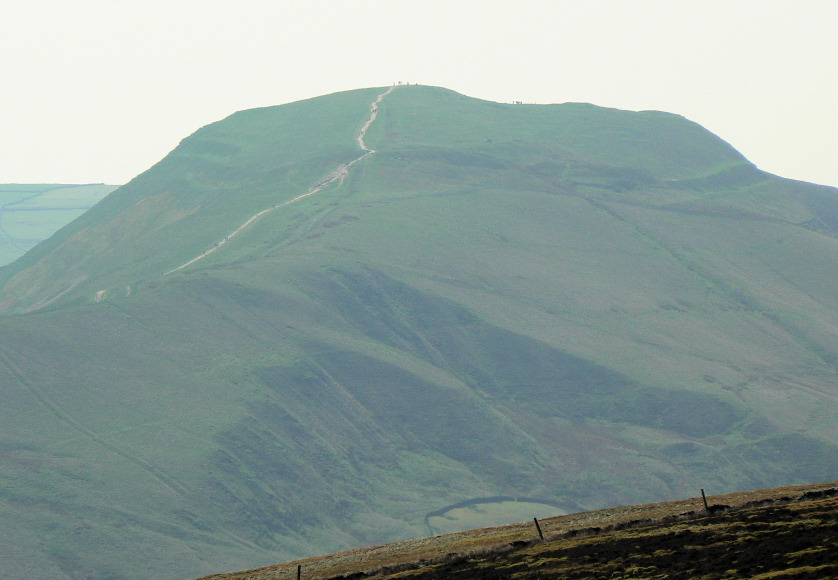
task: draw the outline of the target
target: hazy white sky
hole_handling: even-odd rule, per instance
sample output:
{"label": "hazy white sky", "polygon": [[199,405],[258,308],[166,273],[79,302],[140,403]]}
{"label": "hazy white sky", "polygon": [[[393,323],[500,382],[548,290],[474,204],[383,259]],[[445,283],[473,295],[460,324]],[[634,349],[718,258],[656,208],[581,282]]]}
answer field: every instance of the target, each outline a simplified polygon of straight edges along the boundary
{"label": "hazy white sky", "polygon": [[758,0],[544,0],[422,0],[4,0],[0,5],[0,182],[124,183],[151,166],[197,128],[242,109],[279,104],[341,90],[386,85],[399,80],[443,86],[468,95],[491,100],[548,103],[579,101],[633,110],[654,109],[680,113],[718,134],[766,172],[838,187],[838,0]]}

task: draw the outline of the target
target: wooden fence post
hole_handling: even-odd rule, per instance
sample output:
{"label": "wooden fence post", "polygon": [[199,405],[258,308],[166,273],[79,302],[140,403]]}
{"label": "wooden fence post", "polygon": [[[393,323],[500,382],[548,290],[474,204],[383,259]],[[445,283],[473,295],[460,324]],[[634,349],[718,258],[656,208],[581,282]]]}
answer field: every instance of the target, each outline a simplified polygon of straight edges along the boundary
{"label": "wooden fence post", "polygon": [[709,515],[709,509],[706,498],[705,493],[703,488],[702,487],[701,492],[703,501],[705,509],[705,510]]}
{"label": "wooden fence post", "polygon": [[537,530],[542,541],[544,540],[544,537],[538,521],[537,518],[533,517]]}

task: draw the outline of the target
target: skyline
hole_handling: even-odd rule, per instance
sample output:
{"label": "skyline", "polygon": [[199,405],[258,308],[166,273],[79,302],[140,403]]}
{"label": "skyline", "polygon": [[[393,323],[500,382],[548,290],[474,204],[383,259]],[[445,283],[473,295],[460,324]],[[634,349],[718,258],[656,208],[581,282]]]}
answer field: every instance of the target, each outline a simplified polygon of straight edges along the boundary
{"label": "skyline", "polygon": [[239,110],[282,104],[343,90],[388,85],[400,81],[445,87],[472,97],[502,102],[548,103],[579,102],[631,110],[660,110],[686,116],[725,140],[761,169],[785,177],[838,187],[838,112],[838,76],[834,72],[838,43],[831,26],[838,20],[838,3],[828,1],[723,3],[713,0],[677,5],[657,0],[597,1],[584,3],[531,1],[520,4],[463,0],[453,3],[369,0],[362,5],[320,0],[304,4],[247,0],[235,4],[186,0],[106,3],[100,0],[23,2],[12,0],[0,8],[0,69],[7,84],[0,93],[0,183],[125,183],[160,160],[188,135]]}

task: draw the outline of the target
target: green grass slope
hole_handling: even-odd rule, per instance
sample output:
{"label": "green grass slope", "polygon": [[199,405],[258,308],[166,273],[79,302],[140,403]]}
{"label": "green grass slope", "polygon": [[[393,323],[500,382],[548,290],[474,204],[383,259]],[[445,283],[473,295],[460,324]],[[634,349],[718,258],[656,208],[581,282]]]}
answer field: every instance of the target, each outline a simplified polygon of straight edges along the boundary
{"label": "green grass slope", "polygon": [[13,261],[87,210],[100,200],[117,188],[117,186],[100,184],[80,185],[54,184],[0,184],[0,267]]}
{"label": "green grass slope", "polygon": [[[0,382],[5,400],[0,410],[0,505],[4,511],[0,575],[73,577],[189,576],[423,535],[427,515],[459,503],[498,496],[531,498],[567,511],[680,497],[701,486],[722,492],[838,478],[836,400],[838,205],[835,190],[762,174],[726,143],[676,114],[606,110],[590,105],[505,105],[472,99],[440,88],[410,86],[385,94],[363,140],[374,152],[350,167],[346,176],[301,199],[342,165],[363,155],[357,139],[382,88],[341,93],[283,106],[237,113],[190,136],[163,160],[0,273]],[[231,232],[265,209],[269,210],[230,239]]]}
{"label": "green grass slope", "polygon": [[123,292],[127,285],[158,276],[179,260],[184,261],[208,248],[257,211],[297,196],[341,163],[357,158],[360,154],[354,135],[378,89],[367,89],[279,107],[238,112],[224,121],[207,126],[189,137],[159,163],[124,186],[9,269],[0,272],[0,310],[11,311],[40,308],[58,298],[89,297],[112,284],[119,284]]}

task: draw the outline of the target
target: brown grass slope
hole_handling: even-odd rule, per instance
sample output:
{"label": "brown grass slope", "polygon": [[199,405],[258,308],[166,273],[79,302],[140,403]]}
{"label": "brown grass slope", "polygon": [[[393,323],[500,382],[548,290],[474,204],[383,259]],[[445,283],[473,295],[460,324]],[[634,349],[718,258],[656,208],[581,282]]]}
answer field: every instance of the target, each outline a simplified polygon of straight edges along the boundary
{"label": "brown grass slope", "polygon": [[838,482],[797,486],[734,493],[708,498],[711,510],[705,512],[701,497],[674,501],[578,513],[539,521],[546,540],[540,540],[533,522],[456,533],[337,553],[246,571],[208,576],[203,580],[276,580],[296,577],[298,565],[305,579],[411,578],[416,579],[457,578],[838,578]]}

